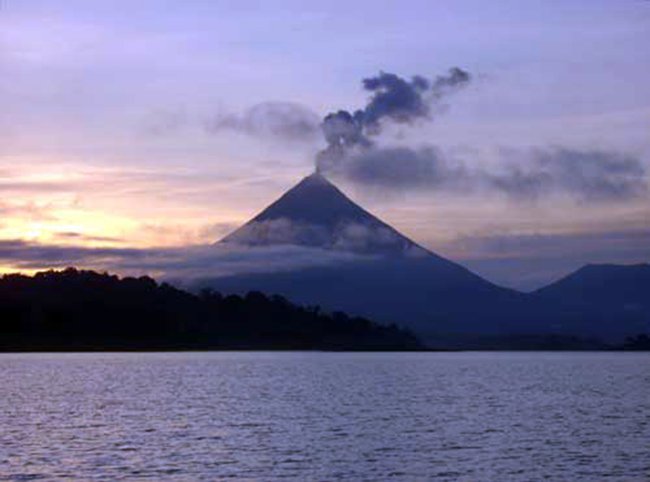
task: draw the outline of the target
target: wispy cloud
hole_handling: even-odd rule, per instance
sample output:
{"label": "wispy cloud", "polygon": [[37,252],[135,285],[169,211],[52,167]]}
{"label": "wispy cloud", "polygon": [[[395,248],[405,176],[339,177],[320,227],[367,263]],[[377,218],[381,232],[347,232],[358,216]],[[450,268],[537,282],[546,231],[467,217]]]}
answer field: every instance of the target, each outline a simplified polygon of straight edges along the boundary
{"label": "wispy cloud", "polygon": [[240,114],[228,113],[218,113],[206,119],[204,125],[207,132],[213,134],[224,132],[237,132],[249,135],[276,138],[286,141],[297,141],[302,142],[315,140],[319,132],[319,117],[309,109],[299,104],[292,102],[263,102],[255,105]]}

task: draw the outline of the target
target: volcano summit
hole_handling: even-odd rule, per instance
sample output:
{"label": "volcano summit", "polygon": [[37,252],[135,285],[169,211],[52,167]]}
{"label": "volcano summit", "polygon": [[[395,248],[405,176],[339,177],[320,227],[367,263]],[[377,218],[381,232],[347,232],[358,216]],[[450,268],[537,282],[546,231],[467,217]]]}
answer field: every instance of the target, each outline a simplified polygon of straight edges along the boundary
{"label": "volcano summit", "polygon": [[224,238],[221,242],[251,246],[294,245],[333,250],[349,251],[361,254],[373,254],[391,256],[425,256],[427,251],[353,202],[321,174],[315,172],[301,181],[250,221]]}

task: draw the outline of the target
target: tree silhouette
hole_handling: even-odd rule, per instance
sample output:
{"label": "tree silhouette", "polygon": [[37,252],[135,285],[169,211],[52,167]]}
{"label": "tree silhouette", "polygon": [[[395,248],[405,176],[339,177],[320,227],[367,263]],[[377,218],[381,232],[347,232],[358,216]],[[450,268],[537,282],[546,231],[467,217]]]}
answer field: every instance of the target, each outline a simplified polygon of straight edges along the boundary
{"label": "tree silhouette", "polygon": [[332,350],[407,350],[420,349],[421,345],[411,333],[393,326],[386,327],[358,317],[350,317],[343,313],[325,314],[317,308],[305,308],[294,305],[281,296],[268,296],[259,292],[251,292],[243,297],[235,295],[224,296],[215,290],[205,289],[196,295],[146,277],[121,279],[113,275],[69,268],[62,271],[39,272],[32,277],[16,274],[4,275],[0,280],[0,350],[159,350],[182,349],[309,349]]}

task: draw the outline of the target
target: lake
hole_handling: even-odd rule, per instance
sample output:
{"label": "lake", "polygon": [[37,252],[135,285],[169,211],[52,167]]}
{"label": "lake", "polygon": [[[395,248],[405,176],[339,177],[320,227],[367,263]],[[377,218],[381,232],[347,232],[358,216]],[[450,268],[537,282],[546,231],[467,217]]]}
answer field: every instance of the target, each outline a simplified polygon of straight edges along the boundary
{"label": "lake", "polygon": [[76,479],[87,480],[268,480],[288,479],[309,481],[324,480],[468,481],[543,480],[650,480],[650,353],[469,353],[377,353],[253,352],[187,353],[0,354],[0,480]]}

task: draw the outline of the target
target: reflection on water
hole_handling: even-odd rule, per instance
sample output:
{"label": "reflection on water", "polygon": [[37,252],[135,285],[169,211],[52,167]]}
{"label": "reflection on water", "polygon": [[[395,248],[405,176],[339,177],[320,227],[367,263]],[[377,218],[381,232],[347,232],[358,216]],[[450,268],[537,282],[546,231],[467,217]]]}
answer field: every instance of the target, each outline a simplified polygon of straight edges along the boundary
{"label": "reflection on water", "polygon": [[111,480],[122,478],[161,480],[211,480],[231,477],[252,480],[294,479],[299,480],[540,480],[650,480],[650,353],[198,353],[144,354],[0,354],[0,480],[56,479]]}

